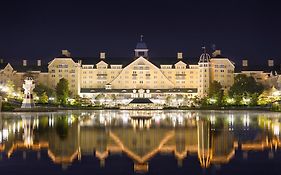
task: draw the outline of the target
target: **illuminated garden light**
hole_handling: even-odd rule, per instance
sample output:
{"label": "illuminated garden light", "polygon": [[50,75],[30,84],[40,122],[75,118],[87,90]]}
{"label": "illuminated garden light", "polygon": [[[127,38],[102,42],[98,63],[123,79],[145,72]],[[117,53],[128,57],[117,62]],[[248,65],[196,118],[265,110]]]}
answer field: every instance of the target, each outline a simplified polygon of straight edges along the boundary
{"label": "illuminated garden light", "polygon": [[251,98],[244,98],[243,96],[242,103],[246,105],[247,105],[251,102]]}
{"label": "illuminated garden light", "polygon": [[235,99],[233,98],[227,98],[226,102],[229,104],[234,104],[235,103]]}
{"label": "illuminated garden light", "polygon": [[210,104],[215,104],[217,101],[218,100],[214,98],[210,98],[209,100]]}
{"label": "illuminated garden light", "polygon": [[53,97],[49,97],[48,100],[50,101],[54,101],[56,99]]}

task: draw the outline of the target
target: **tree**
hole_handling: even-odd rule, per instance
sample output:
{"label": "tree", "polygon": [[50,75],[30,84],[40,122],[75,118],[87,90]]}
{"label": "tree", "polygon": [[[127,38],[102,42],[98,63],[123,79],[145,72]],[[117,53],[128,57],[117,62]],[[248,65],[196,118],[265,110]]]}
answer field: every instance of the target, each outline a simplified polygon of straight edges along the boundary
{"label": "tree", "polygon": [[117,98],[115,94],[112,94],[110,97],[112,101],[114,106],[116,105],[116,102]]}
{"label": "tree", "polygon": [[13,93],[15,92],[15,85],[13,81],[12,80],[8,80],[6,84],[6,89],[5,90],[8,98],[13,98],[14,97]]}
{"label": "tree", "polygon": [[221,94],[222,88],[222,84],[221,86],[220,82],[214,80],[214,81],[210,83],[209,90],[209,94],[208,94],[210,97],[218,95],[220,92]]}
{"label": "tree", "polygon": [[172,106],[172,102],[174,98],[172,95],[168,95],[167,97],[166,95],[165,104],[168,106]]}
{"label": "tree", "polygon": [[102,105],[105,100],[105,95],[101,93],[102,94],[98,94],[95,98],[97,106],[98,105]]}
{"label": "tree", "polygon": [[67,104],[67,99],[69,96],[69,88],[68,81],[64,78],[60,79],[60,80],[56,87],[56,94],[58,103],[63,105]]}
{"label": "tree", "polygon": [[44,91],[48,97],[52,97],[55,96],[55,91],[51,88],[49,88],[49,87],[42,84],[39,84],[35,86],[34,91],[37,95],[39,98],[44,94]]}
{"label": "tree", "polygon": [[43,92],[42,96],[39,97],[39,100],[40,102],[45,104],[48,103],[48,97],[46,92]]}
{"label": "tree", "polygon": [[230,96],[241,95],[243,96],[249,94],[251,95],[257,93],[257,94],[261,94],[262,93],[264,89],[263,85],[255,81],[255,80],[253,77],[244,75],[245,74],[240,74],[235,77],[235,79],[234,83],[232,86],[229,91],[229,94]]}
{"label": "tree", "polygon": [[223,89],[221,84],[219,83],[221,82],[215,81],[211,82],[210,84],[208,96],[210,98],[212,98],[216,100],[216,104],[220,106],[222,104],[223,98]]}
{"label": "tree", "polygon": [[241,104],[241,101],[244,99],[250,99],[250,101],[249,105],[256,105],[257,103],[258,98],[257,97],[263,92],[264,88],[262,84],[255,81],[255,80],[253,77],[244,75],[245,74],[240,74],[235,77],[235,79],[234,83],[232,86],[229,91],[229,95],[235,99],[237,105]]}

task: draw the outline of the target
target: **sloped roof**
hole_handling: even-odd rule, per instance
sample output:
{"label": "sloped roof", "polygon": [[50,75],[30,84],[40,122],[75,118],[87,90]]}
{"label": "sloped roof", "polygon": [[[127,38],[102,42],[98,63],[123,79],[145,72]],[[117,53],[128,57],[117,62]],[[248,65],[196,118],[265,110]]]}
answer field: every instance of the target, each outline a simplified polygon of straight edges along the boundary
{"label": "sloped roof", "polygon": [[242,60],[236,62],[235,65],[235,72],[248,71],[263,71],[268,73],[272,72],[273,73],[277,72],[279,75],[281,72],[281,63],[278,59],[274,59],[274,66],[268,66],[268,64],[267,60],[262,64],[258,63],[254,60],[248,60],[248,66],[243,66],[242,64]]}
{"label": "sloped roof", "polygon": [[44,72],[48,72],[48,65],[43,65],[39,66],[35,65],[29,65],[25,66],[21,65],[12,65],[13,69],[17,71],[18,72],[22,72],[37,71]]}
{"label": "sloped roof", "polygon": [[137,43],[136,48],[137,49],[148,49],[146,43],[142,41],[141,41]]}
{"label": "sloped roof", "polygon": [[[182,61],[187,64],[189,65],[190,64],[195,65],[193,64],[198,64],[198,58],[186,58],[180,59],[180,60],[175,57],[157,57],[149,58],[151,57],[147,58],[149,62],[150,62],[155,65],[155,66],[160,67],[160,65],[173,65],[180,61]],[[110,57],[108,58],[102,59],[105,62],[110,65],[121,65],[124,67],[133,62],[136,58],[130,57]],[[100,58],[94,57],[73,57],[73,59],[76,63],[78,60],[82,60],[82,65],[95,65],[102,60]]]}

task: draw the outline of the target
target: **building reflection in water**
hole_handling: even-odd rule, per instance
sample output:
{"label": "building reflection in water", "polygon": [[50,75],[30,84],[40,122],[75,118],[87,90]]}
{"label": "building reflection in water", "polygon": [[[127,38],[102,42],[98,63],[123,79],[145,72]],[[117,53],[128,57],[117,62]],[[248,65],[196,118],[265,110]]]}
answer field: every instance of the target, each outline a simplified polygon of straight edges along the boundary
{"label": "building reflection in water", "polygon": [[[184,159],[190,156],[196,156],[202,168],[207,168],[213,165],[226,164],[234,157],[237,150],[243,151],[243,158],[248,159],[248,152],[252,150],[257,151],[268,150],[268,158],[274,158],[274,151],[280,147],[280,119],[278,115],[274,116],[262,113],[258,114],[250,114],[246,112],[239,113],[231,112],[203,112],[199,113],[195,112],[167,111],[95,111],[97,112],[69,113],[24,114],[20,115],[13,114],[12,116],[2,114],[0,122],[0,146],[1,156],[12,157],[15,151],[20,150],[23,152],[23,160],[28,156],[27,151],[31,150],[37,152],[37,158],[40,159],[42,150],[47,150],[48,155],[53,162],[57,164],[61,164],[63,168],[67,168],[75,160],[83,159],[83,156],[93,155],[99,159],[101,166],[105,166],[107,158],[112,154],[116,154],[124,153],[134,161],[134,171],[148,171],[149,167],[149,161],[155,156],[160,153],[173,154],[178,161],[178,165],[181,166]],[[251,126],[259,128],[254,137],[249,135]]]}

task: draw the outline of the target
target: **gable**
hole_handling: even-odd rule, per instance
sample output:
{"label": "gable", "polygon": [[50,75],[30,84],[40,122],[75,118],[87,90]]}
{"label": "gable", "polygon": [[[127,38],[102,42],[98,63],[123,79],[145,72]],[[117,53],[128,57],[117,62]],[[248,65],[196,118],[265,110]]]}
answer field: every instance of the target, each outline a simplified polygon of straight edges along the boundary
{"label": "gable", "polygon": [[49,64],[48,67],[50,67],[54,64],[58,64],[56,63],[62,64],[66,64],[70,62],[70,63],[75,64],[76,64],[72,58],[57,58],[53,59],[51,62],[47,63]]}
{"label": "gable", "polygon": [[115,86],[124,89],[130,88],[130,89],[134,88],[138,89],[142,88],[149,89],[166,89],[173,88],[174,84],[165,76],[159,68],[150,62],[146,59],[142,57],[139,57],[123,69],[119,75],[109,83],[111,83],[113,87]]}
{"label": "gable", "polygon": [[175,68],[178,69],[186,69],[186,65],[188,65],[182,61],[178,61],[175,65]]}
{"label": "gable", "polygon": [[5,67],[4,70],[5,71],[13,71],[13,68],[9,62]]}
{"label": "gable", "polygon": [[108,64],[102,60],[96,64],[97,68],[100,67],[102,67],[107,68]]}
{"label": "gable", "polygon": [[187,64],[182,61],[179,61],[174,65],[179,66],[186,66]]}

